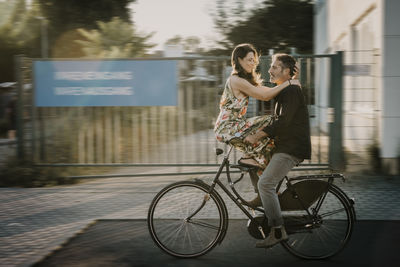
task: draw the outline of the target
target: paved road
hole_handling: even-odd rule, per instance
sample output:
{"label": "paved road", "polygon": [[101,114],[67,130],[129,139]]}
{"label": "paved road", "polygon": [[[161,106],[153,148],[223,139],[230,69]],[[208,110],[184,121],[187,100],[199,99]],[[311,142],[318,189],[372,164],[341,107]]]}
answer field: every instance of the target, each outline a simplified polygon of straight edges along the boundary
{"label": "paved road", "polygon": [[[56,249],[67,240],[96,220],[103,219],[145,219],[150,201],[163,186],[174,181],[191,178],[184,176],[153,177],[115,178],[92,180],[78,185],[47,188],[0,188],[0,266],[29,266],[37,262]],[[347,183],[337,182],[349,196],[355,198],[357,215],[359,220],[400,220],[400,177],[370,177],[354,176],[348,178]],[[244,218],[239,209],[228,202],[230,218]],[[242,185],[240,189],[249,199],[254,195],[249,182]],[[154,169],[148,173],[159,173],[166,170]],[[209,176],[202,179],[208,180]]]}
{"label": "paved road", "polygon": [[146,220],[100,220],[89,226],[81,233],[75,236],[59,249],[41,261],[34,265],[34,267],[107,266],[130,267],[134,266],[147,267],[169,266],[174,267],[250,267],[269,266],[278,267],[342,267],[346,266],[375,267],[397,267],[400,260],[400,256],[398,252],[398,245],[400,241],[400,221],[357,221],[349,243],[341,252],[330,259],[309,261],[300,259],[292,255],[279,245],[267,250],[254,248],[255,240],[246,231],[247,220],[230,220],[228,230],[223,242],[205,255],[192,259],[178,259],[162,252],[155,244],[148,233]]}

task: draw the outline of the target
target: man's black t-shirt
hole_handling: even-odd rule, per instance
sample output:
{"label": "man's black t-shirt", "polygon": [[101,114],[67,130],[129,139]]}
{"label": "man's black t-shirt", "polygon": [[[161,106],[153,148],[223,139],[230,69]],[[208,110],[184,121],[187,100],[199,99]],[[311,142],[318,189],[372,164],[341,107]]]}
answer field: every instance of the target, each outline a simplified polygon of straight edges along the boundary
{"label": "man's black t-shirt", "polygon": [[311,159],[311,153],[310,127],[308,110],[305,101],[304,96],[300,87],[295,85],[291,85],[282,90],[275,98],[275,110],[274,114],[275,118],[273,122],[262,130],[267,133],[269,137],[274,138],[276,147],[274,153],[286,153],[294,156],[300,159]]}

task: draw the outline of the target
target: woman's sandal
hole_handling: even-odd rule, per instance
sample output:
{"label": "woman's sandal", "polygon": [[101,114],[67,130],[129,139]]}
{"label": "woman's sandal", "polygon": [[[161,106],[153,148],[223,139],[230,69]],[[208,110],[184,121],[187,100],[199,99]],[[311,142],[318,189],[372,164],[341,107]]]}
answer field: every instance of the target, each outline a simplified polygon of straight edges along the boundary
{"label": "woman's sandal", "polygon": [[[246,158],[243,157],[239,159],[238,162],[241,165],[249,167],[262,168],[261,165],[259,165],[255,159],[250,157]],[[250,159],[252,160],[252,164],[251,162],[243,162],[243,160],[247,160]]]}

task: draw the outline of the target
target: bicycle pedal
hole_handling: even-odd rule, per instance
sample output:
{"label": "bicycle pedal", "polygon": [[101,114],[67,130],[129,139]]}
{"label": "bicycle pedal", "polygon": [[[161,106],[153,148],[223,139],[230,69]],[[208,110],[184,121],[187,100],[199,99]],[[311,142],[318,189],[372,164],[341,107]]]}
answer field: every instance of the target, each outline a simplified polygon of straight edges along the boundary
{"label": "bicycle pedal", "polygon": [[252,214],[254,217],[256,215],[255,210],[253,208],[249,207],[248,208],[248,209]]}

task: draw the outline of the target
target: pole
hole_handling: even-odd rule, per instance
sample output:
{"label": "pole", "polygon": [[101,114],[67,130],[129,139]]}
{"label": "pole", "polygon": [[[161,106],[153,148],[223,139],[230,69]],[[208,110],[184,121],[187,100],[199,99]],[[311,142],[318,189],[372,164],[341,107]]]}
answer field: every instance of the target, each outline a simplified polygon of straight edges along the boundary
{"label": "pole", "polygon": [[329,129],[330,133],[329,152],[329,162],[333,170],[344,170],[345,166],[344,156],[343,149],[343,133],[342,135],[343,127],[343,66],[343,53],[344,52],[340,51],[336,55],[331,56],[331,82],[330,91],[329,106],[333,113],[333,119],[330,123]]}
{"label": "pole", "polygon": [[[42,109],[38,109],[37,112],[37,118],[39,122],[39,136],[40,140],[39,145],[40,143],[39,157],[42,162],[45,158],[46,153],[45,148],[45,123],[43,119]],[[36,18],[40,20],[41,24],[41,57],[44,58],[48,58],[48,39],[47,26],[47,22],[46,18],[41,16],[37,16]]]}
{"label": "pole", "polygon": [[36,18],[40,20],[41,24],[41,57],[44,58],[48,58],[48,35],[47,26],[47,22],[46,18],[40,16],[36,17]]}
{"label": "pole", "polygon": [[23,97],[23,75],[22,71],[23,57],[22,55],[18,55],[16,56],[15,57],[15,70],[17,81],[17,98],[18,96],[17,103],[17,129],[16,133],[17,141],[17,158],[21,160],[25,160],[24,142],[24,138],[23,115],[23,109],[24,105],[23,104],[24,100]]}

